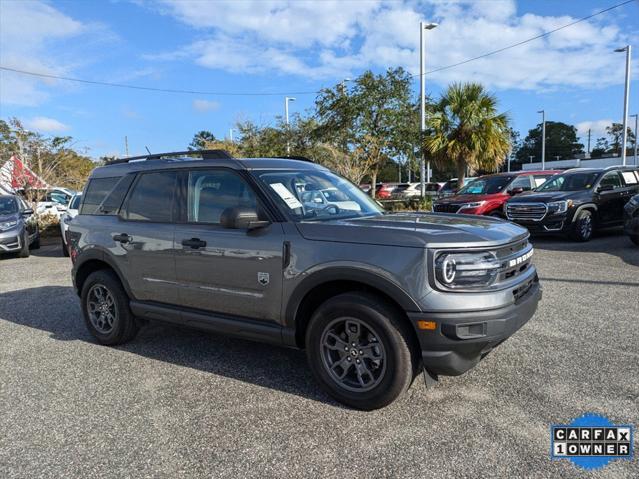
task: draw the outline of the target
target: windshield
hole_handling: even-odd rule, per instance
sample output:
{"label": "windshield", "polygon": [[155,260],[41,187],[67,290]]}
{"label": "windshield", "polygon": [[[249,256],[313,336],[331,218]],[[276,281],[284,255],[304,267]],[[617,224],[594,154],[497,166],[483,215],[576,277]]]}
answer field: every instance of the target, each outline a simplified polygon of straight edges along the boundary
{"label": "windshield", "polygon": [[598,172],[582,172],[578,173],[570,173],[556,176],[546,181],[543,185],[536,189],[536,191],[575,191],[588,189],[592,188],[599,174]]}
{"label": "windshield", "polygon": [[375,202],[352,183],[330,172],[309,170],[297,171],[257,172],[255,174],[261,182],[267,185],[269,193],[284,210],[288,212],[295,221],[337,219],[382,214],[383,210]]}
{"label": "windshield", "polygon": [[512,176],[495,176],[489,177],[479,178],[469,183],[459,190],[457,194],[461,195],[464,194],[471,194],[482,195],[499,193],[503,191],[513,178]]}
{"label": "windshield", "polygon": [[72,199],[69,208],[71,209],[75,209],[75,210],[79,209],[79,205],[81,200],[81,195],[75,195]]}
{"label": "windshield", "polygon": [[18,206],[17,202],[14,197],[9,196],[4,197],[0,197],[0,215],[14,214],[18,212]]}

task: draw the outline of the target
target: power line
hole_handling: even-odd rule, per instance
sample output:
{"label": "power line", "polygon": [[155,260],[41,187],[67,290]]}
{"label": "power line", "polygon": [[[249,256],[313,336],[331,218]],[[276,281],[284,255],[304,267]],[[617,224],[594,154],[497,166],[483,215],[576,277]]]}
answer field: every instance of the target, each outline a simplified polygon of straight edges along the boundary
{"label": "power line", "polygon": [[[167,93],[219,96],[273,96],[296,95],[313,95],[319,93],[319,91],[277,92],[224,92],[160,88],[109,82],[83,79],[30,71],[10,67],[0,66],[0,70],[8,71],[21,74],[45,78],[68,81],[79,83],[120,88]],[[634,2],[636,0],[627,0],[623,2],[599,11],[538,35],[484,54],[425,72],[426,75],[456,67],[520,46],[538,39],[546,37],[556,32],[585,21],[602,14]],[[421,74],[415,74],[410,77],[419,77]]]}
{"label": "power line", "polygon": [[52,79],[62,80],[80,83],[121,88],[158,92],[201,95],[224,96],[278,96],[295,94],[299,95],[316,94],[316,91],[276,93],[262,92],[223,92],[175,89],[160,88],[144,86],[89,80],[43,73],[29,71],[8,67],[0,66],[0,70],[4,70],[27,75]]}
{"label": "power line", "polygon": [[[572,22],[527,39],[493,51],[449,65],[438,68],[425,72],[425,75],[445,70],[465,64],[477,60],[517,47],[535,40],[551,35],[551,34],[592,18],[635,1],[636,0],[627,0],[627,1],[617,4],[602,10],[576,20]],[[419,74],[415,74],[411,77],[420,76]]]}

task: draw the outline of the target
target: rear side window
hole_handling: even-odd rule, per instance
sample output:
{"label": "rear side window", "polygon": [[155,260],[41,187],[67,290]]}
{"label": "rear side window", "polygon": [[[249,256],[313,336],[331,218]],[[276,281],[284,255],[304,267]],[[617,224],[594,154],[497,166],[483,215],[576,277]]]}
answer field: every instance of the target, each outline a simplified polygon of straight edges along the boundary
{"label": "rear side window", "polygon": [[521,175],[514,179],[514,181],[509,185],[508,192],[516,188],[522,188],[523,191],[527,191],[531,190],[530,175]]}
{"label": "rear side window", "polygon": [[113,188],[121,177],[110,177],[108,178],[96,178],[90,180],[83,195],[83,199],[79,214],[96,214],[98,208],[107,195]]}
{"label": "rear side window", "polygon": [[173,171],[158,172],[141,174],[138,180],[133,186],[125,206],[123,214],[124,218],[130,220],[156,222],[173,222],[173,204],[176,190],[177,178],[177,173]]}
{"label": "rear side window", "polygon": [[128,174],[121,178],[101,204],[97,212],[98,214],[107,215],[116,215],[118,212],[135,176],[134,174]]}

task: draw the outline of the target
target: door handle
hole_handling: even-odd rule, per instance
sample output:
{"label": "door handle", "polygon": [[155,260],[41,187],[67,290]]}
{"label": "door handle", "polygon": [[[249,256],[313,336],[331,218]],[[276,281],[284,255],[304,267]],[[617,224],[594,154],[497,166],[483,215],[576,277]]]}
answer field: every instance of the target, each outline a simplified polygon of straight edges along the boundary
{"label": "door handle", "polygon": [[128,243],[132,241],[132,237],[125,233],[121,233],[123,234],[116,234],[112,237],[114,241],[124,244]]}
{"label": "door handle", "polygon": [[206,241],[201,240],[198,238],[193,238],[189,239],[186,239],[182,240],[181,244],[186,247],[189,247],[193,249],[203,248],[207,245]]}

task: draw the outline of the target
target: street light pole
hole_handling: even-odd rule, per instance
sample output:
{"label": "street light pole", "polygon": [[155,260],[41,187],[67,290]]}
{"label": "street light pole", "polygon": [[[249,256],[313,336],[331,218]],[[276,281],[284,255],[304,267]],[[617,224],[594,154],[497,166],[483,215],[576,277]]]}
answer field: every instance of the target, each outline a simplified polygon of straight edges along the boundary
{"label": "street light pole", "polygon": [[635,166],[639,165],[638,150],[638,140],[637,136],[638,134],[639,118],[639,114],[633,114],[635,115],[630,115],[631,119],[633,117],[635,118],[634,139],[634,162]]}
{"label": "street light pole", "polygon": [[289,135],[289,102],[297,100],[295,98],[291,97],[285,97],[285,121],[287,133],[287,144],[286,146],[287,154],[290,153],[290,146],[288,137]]}
{"label": "street light pole", "polygon": [[626,153],[627,131],[628,106],[629,100],[630,76],[631,47],[631,44],[626,46],[627,47],[616,49],[615,52],[626,52],[625,86],[624,95],[623,122],[622,145],[622,165],[626,166]]}
{"label": "street light pole", "polygon": [[546,110],[541,110],[537,112],[542,114],[542,151],[541,155],[542,169],[543,171],[545,168],[545,150],[546,132],[545,111]]}
{"label": "street light pole", "polygon": [[233,134],[234,128],[230,128],[229,130],[229,134],[230,142],[232,143],[234,141]]}
{"label": "street light pole", "polygon": [[425,154],[423,142],[426,128],[426,115],[425,92],[425,30],[431,30],[439,25],[436,23],[432,23],[420,22],[420,148],[421,152],[420,173],[420,188],[421,198],[425,197],[426,189],[425,183],[426,169],[428,172],[428,182],[430,182],[430,160],[428,163],[428,168],[426,168]]}

